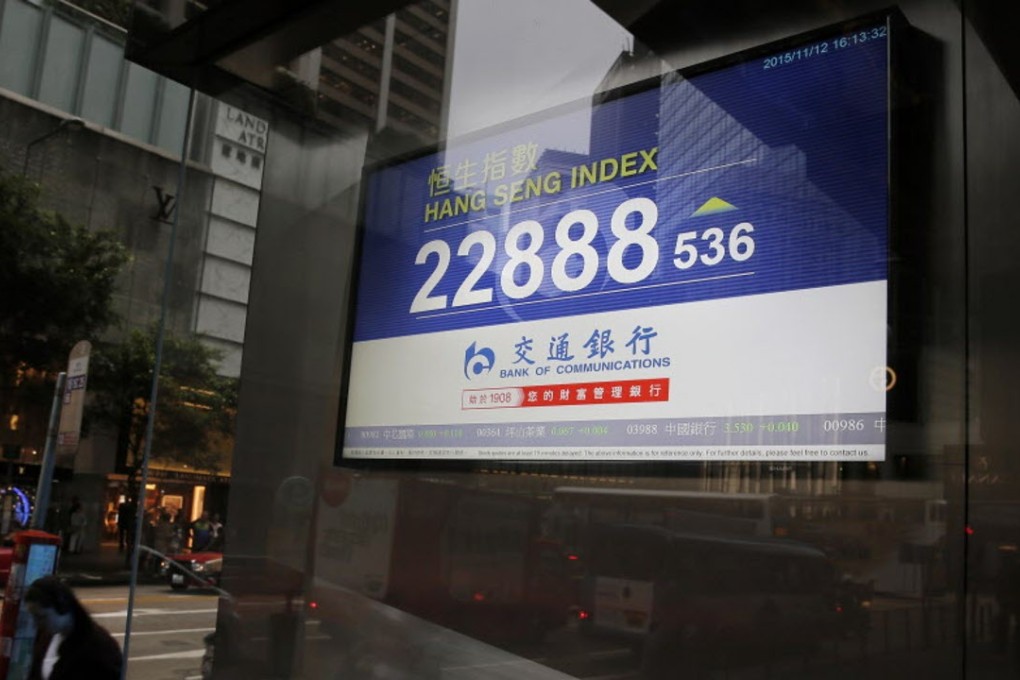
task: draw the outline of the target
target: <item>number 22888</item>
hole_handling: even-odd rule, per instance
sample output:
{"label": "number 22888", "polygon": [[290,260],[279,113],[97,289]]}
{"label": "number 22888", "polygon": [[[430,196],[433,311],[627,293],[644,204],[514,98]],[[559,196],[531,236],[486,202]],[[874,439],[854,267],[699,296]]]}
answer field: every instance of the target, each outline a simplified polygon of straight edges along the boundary
{"label": "number 22888", "polygon": [[[455,254],[459,257],[470,257],[474,251],[480,251],[474,266],[454,293],[451,306],[448,295],[434,292],[447,273],[452,257],[450,244],[440,238],[422,244],[415,258],[415,265],[424,265],[434,258],[434,268],[413,298],[409,311],[413,314],[493,302],[493,288],[479,286],[480,279],[491,267],[497,252],[497,237],[488,230],[471,231],[460,243]],[[626,200],[617,207],[610,218],[610,229],[615,238],[605,259],[606,271],[613,280],[622,284],[636,284],[649,277],[659,262],[660,244],[652,234],[658,220],[658,207],[650,198],[639,197]],[[593,211],[578,208],[566,214],[558,222],[554,235],[557,246],[548,273],[555,288],[567,293],[580,292],[595,280],[601,265],[601,257],[593,244],[599,230],[598,218]],[[517,223],[508,230],[503,241],[503,249],[507,259],[500,271],[499,284],[504,295],[511,300],[524,300],[539,290],[546,276],[546,263],[539,254],[546,236],[542,223],[529,219]],[[709,267],[718,264],[728,257],[737,262],[747,261],[754,253],[753,224],[743,221],[727,233],[715,226],[700,233],[693,231],[677,234],[673,263],[677,269],[686,270],[699,263]],[[625,260],[625,252],[632,247],[637,249],[641,257]],[[571,258],[579,258],[580,266],[567,267]],[[631,215],[637,215],[635,227],[627,226]],[[581,230],[571,229],[580,224]]]}

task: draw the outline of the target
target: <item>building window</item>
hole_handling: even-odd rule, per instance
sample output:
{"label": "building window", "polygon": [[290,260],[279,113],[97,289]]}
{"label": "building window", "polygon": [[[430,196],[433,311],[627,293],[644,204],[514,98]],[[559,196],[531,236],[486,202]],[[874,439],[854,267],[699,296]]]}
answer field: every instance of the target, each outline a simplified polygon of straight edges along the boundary
{"label": "building window", "polygon": [[223,143],[221,147],[221,152],[224,157],[229,158],[231,155],[231,145]]}
{"label": "building window", "polygon": [[247,161],[247,155],[246,153],[242,151],[238,151],[236,156],[238,161],[241,163],[246,163]]}
{"label": "building window", "polygon": [[261,167],[262,161],[261,157],[253,155],[251,159],[251,164],[254,169],[258,169]]}

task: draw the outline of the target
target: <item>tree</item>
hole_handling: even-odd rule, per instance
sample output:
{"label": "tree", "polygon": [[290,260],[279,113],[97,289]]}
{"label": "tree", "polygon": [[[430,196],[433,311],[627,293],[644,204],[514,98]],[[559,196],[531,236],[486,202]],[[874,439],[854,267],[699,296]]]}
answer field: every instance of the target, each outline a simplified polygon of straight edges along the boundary
{"label": "tree", "polygon": [[127,258],[127,251],[112,232],[94,232],[70,223],[62,215],[41,208],[39,187],[21,177],[0,172],[0,336],[0,407],[5,415],[26,412],[38,418],[39,406],[45,414],[52,381],[46,378],[65,368],[68,352],[78,340],[94,338],[116,318],[111,301],[117,277]]}
{"label": "tree", "polygon": [[[165,337],[151,453],[154,459],[186,465],[194,469],[221,472],[227,467],[232,443],[237,396],[237,384],[235,380],[218,376],[215,369],[219,354],[194,337],[175,337]],[[88,411],[90,421],[117,429],[117,457],[133,475],[140,465],[144,449],[156,347],[156,327],[146,331],[134,330],[123,344],[101,344],[94,352],[90,364],[89,388],[95,397]]]}

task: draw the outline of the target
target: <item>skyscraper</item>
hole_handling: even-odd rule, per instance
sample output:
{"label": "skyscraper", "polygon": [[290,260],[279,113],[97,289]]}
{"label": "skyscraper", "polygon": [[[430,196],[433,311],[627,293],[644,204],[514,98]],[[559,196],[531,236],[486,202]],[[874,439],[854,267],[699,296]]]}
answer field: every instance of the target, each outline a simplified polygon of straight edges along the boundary
{"label": "skyscraper", "polygon": [[312,73],[317,70],[317,115],[324,121],[334,124],[364,126],[377,131],[388,128],[400,133],[414,135],[427,142],[435,141],[440,136],[443,120],[444,92],[448,85],[452,6],[457,0],[422,0],[326,44],[310,56]]}

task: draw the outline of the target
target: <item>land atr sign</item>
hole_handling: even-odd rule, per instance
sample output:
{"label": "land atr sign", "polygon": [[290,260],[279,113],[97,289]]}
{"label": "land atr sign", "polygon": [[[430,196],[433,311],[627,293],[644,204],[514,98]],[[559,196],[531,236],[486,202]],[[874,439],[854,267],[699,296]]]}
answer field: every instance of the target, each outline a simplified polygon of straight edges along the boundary
{"label": "land atr sign", "polygon": [[219,135],[239,144],[264,154],[266,152],[269,127],[268,121],[233,107],[220,104],[218,111],[216,131]]}

